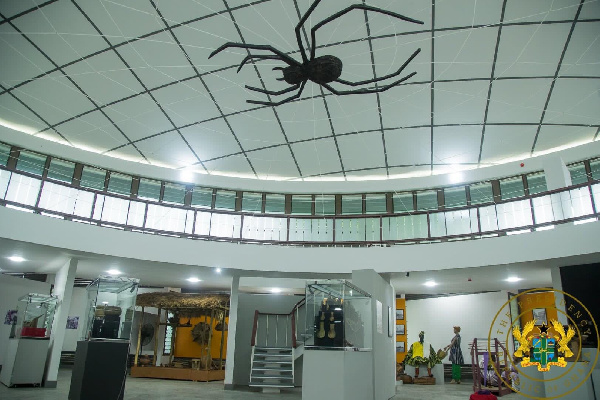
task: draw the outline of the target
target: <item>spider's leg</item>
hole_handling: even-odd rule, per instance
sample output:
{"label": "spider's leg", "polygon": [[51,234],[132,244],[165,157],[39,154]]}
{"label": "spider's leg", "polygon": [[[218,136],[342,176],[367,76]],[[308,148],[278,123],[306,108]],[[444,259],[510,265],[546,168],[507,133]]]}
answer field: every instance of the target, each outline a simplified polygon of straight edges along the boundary
{"label": "spider's leg", "polygon": [[237,70],[237,72],[239,72],[245,64],[254,59],[260,59],[258,60],[267,59],[281,60],[280,56],[274,55],[254,55],[250,54],[243,59],[239,66]]}
{"label": "spider's leg", "polygon": [[275,96],[284,94],[295,90],[299,88],[301,84],[296,84],[298,85],[289,86],[291,87],[278,91],[273,91],[265,89],[245,85],[246,89],[266,94]]}
{"label": "spider's leg", "polygon": [[301,65],[297,61],[292,58],[279,50],[270,45],[256,45],[232,42],[228,42],[221,46],[210,54],[208,58],[210,59],[215,55],[228,48],[240,48],[252,50],[264,50],[269,51],[281,57],[281,60],[285,62],[290,65]]}
{"label": "spider's leg", "polygon": [[299,98],[304,88],[306,81],[300,85],[300,88],[298,92],[292,96],[289,97],[278,102],[267,102],[252,100],[247,100],[247,102],[253,104],[257,104],[271,106],[278,106],[285,103],[289,102],[295,99]]}
{"label": "spider's leg", "polygon": [[351,86],[358,86],[362,85],[381,81],[399,75],[406,67],[416,56],[421,50],[420,48],[414,52],[409,58],[396,72],[377,78],[356,82],[351,82],[346,80],[340,79],[335,79],[336,82]]}
{"label": "spider's leg", "polygon": [[359,9],[376,12],[391,16],[402,20],[408,22],[419,24],[424,24],[423,21],[416,20],[397,13],[375,7],[362,4],[354,4],[336,13],[313,26],[311,30],[311,40],[313,44],[311,51],[311,59],[314,59],[316,46],[314,45],[315,41],[315,35],[317,30],[326,24],[338,18],[355,9]]}
{"label": "spider's leg", "polygon": [[376,87],[343,91],[337,90],[325,83],[321,83],[321,85],[333,93],[337,95],[359,94],[378,93],[383,92],[407,80],[416,74],[416,71],[399,80],[387,85],[375,88]]}
{"label": "spider's leg", "polygon": [[[301,28],[314,10],[321,1],[322,0],[315,0],[304,15],[302,17],[300,21],[295,28],[296,37],[304,64],[308,62],[308,60],[301,38],[300,32]],[[310,49],[315,47],[314,40],[311,48],[311,43],[308,43]],[[315,54],[312,50],[310,54]],[[315,57],[313,56],[311,59]]]}

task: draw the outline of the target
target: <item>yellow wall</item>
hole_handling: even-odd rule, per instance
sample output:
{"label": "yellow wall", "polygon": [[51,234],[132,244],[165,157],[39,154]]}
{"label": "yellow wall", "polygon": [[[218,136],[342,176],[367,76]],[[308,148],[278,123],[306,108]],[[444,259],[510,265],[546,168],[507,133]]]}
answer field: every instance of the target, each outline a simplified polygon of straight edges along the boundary
{"label": "yellow wall", "polygon": [[[404,309],[404,320],[396,320],[396,324],[405,324],[405,335],[396,335],[396,341],[405,341],[405,350],[409,350],[406,344],[407,338],[407,328],[406,323],[407,319],[405,299],[396,299],[396,310]],[[396,362],[400,362],[404,359],[406,355],[406,351],[401,353],[396,352]]]}
{"label": "yellow wall", "polygon": [[[181,327],[177,328],[175,343],[175,349],[174,356],[178,357],[201,358],[202,346],[193,341],[191,331],[196,324],[200,322],[205,322],[210,323],[210,317],[198,317],[190,319],[192,327]],[[212,330],[211,353],[212,358],[220,358],[220,350],[221,338],[223,334],[225,334],[223,348],[223,358],[226,358],[226,352],[228,331],[223,332],[214,330],[214,327],[218,324],[219,320],[215,319],[211,324]],[[183,317],[180,322],[184,323],[187,322],[187,318]],[[228,325],[228,316],[224,319]]]}
{"label": "yellow wall", "polygon": [[547,323],[549,324],[552,319],[557,319],[557,311],[555,308],[555,298],[553,292],[541,292],[539,293],[532,293],[520,295],[518,298],[519,302],[519,309],[522,314],[520,318],[521,326],[524,326],[525,324],[533,319],[533,314],[532,309],[537,308],[546,308]]}

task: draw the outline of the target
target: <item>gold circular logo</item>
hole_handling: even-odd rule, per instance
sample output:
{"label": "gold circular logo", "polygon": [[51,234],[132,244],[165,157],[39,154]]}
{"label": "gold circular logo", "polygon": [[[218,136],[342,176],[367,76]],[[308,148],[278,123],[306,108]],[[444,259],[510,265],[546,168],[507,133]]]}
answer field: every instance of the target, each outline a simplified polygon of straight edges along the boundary
{"label": "gold circular logo", "polygon": [[[538,288],[524,291],[512,297],[498,310],[491,323],[486,345],[472,350],[472,354],[487,355],[494,374],[498,377],[502,387],[509,388],[528,398],[549,400],[559,398],[575,391],[588,380],[597,362],[600,351],[600,336],[595,320],[585,305],[573,296],[563,291],[550,288]],[[553,293],[555,301],[553,306],[537,309],[533,305],[532,296],[548,293]],[[592,336],[596,337],[597,349],[582,347],[582,336]],[[578,341],[576,352],[572,351],[570,344],[573,340]],[[524,315],[528,321],[522,327],[520,323]],[[556,313],[557,317],[548,320],[547,315]],[[519,385],[515,385],[515,379],[519,379]],[[519,312],[513,312],[517,305]],[[564,325],[559,320],[567,321]]]}

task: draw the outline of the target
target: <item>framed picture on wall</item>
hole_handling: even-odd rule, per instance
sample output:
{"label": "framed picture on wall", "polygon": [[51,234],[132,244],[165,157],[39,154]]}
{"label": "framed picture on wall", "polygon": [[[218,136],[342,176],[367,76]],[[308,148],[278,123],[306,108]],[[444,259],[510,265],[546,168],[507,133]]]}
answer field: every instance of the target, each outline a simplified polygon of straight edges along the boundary
{"label": "framed picture on wall", "polygon": [[388,306],[388,335],[389,337],[393,337],[394,334],[393,325],[394,327],[393,311],[392,307]]}
{"label": "framed picture on wall", "polygon": [[536,326],[540,325],[547,324],[547,318],[546,309],[544,308],[534,308],[533,311],[533,319],[535,322]]}
{"label": "framed picture on wall", "polygon": [[396,312],[396,319],[399,320],[404,320],[404,309],[397,309]]}
{"label": "framed picture on wall", "polygon": [[396,334],[399,335],[404,335],[405,333],[405,325],[403,324],[400,324],[396,325]]}
{"label": "framed picture on wall", "polygon": [[405,342],[403,341],[400,341],[396,342],[396,352],[400,352],[401,353],[405,352]]}

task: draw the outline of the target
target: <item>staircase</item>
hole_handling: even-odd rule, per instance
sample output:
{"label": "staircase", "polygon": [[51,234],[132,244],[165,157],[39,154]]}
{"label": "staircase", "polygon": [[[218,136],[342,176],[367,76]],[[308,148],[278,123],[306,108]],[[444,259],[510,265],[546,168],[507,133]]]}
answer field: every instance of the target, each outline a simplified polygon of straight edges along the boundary
{"label": "staircase", "polygon": [[304,299],[297,303],[289,314],[260,313],[257,309],[255,313],[251,344],[252,348],[250,379],[248,386],[262,388],[291,388],[295,387],[294,378],[294,368],[295,360],[302,355],[302,343],[297,340],[297,331],[299,314],[304,312]]}

